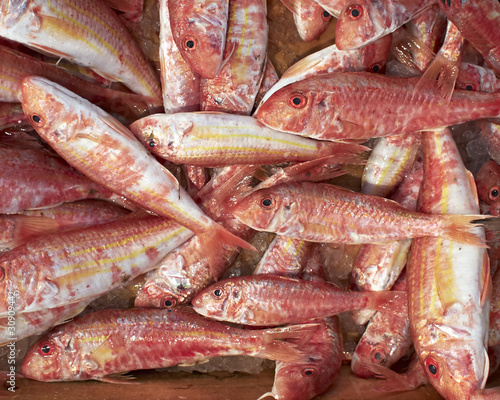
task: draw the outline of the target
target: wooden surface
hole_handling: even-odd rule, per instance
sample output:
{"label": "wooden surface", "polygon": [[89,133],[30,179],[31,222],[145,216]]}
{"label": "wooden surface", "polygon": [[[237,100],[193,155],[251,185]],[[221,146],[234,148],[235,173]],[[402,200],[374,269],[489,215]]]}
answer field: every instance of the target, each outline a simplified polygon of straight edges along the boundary
{"label": "wooden surface", "polygon": [[[34,400],[63,400],[68,399],[91,400],[137,399],[152,400],[160,399],[167,400],[255,400],[263,394],[271,390],[274,376],[274,370],[266,370],[259,374],[255,375],[221,373],[217,376],[201,374],[155,372],[135,372],[137,384],[113,384],[94,381],[59,383],[45,383],[24,379],[17,379],[18,387],[15,394],[20,398]],[[343,366],[340,375],[331,387],[328,392],[316,398],[316,400],[361,400],[382,399],[429,400],[441,398],[431,385],[427,385],[414,391],[388,394],[380,393],[371,390],[377,381],[356,378],[351,372],[349,366]],[[500,385],[500,374],[496,373],[487,387]],[[8,390],[1,390],[0,395],[10,397]]]}

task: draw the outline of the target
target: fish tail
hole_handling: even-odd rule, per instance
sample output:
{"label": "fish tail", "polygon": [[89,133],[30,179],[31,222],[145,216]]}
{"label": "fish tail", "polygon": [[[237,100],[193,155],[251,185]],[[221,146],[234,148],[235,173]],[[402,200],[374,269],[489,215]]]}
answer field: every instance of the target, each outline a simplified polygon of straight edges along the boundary
{"label": "fish tail", "polygon": [[[309,340],[317,331],[320,325],[314,323],[310,324],[293,325],[281,328],[268,329],[263,332],[263,345],[261,350],[257,356],[278,361],[289,362],[299,362],[306,361],[308,355],[300,351],[301,345]],[[284,340],[291,340],[289,342]]]}
{"label": "fish tail", "polygon": [[479,232],[474,232],[474,228],[478,225],[484,226],[485,228],[500,232],[500,218],[492,218],[491,216],[477,215],[461,215],[450,214],[441,216],[445,219],[445,224],[443,233],[440,235],[447,239],[456,241],[465,244],[484,248],[488,247],[484,239]]}
{"label": "fish tail", "polygon": [[198,235],[201,243],[206,252],[207,257],[211,273],[216,280],[221,276],[227,266],[227,265],[224,261],[225,247],[235,248],[237,246],[246,249],[257,251],[254,247],[239,237],[231,233],[219,224],[215,223],[214,225],[214,229]]}
{"label": "fish tail", "polygon": [[383,392],[410,391],[416,389],[417,386],[410,380],[408,374],[400,374],[386,367],[376,364],[367,363],[362,366],[370,371],[375,377],[384,380],[374,386],[374,390],[379,392]]}
{"label": "fish tail", "polygon": [[359,144],[354,143],[334,142],[321,142],[320,149],[320,156],[322,157],[333,156],[331,160],[335,159],[336,164],[359,164],[363,165],[366,164],[366,155],[368,150],[371,150],[367,147]]}
{"label": "fish tail", "polygon": [[407,292],[403,291],[397,291],[391,290],[393,291],[366,292],[373,296],[367,308],[374,309],[382,312],[386,312],[404,317],[408,313],[407,296]]}

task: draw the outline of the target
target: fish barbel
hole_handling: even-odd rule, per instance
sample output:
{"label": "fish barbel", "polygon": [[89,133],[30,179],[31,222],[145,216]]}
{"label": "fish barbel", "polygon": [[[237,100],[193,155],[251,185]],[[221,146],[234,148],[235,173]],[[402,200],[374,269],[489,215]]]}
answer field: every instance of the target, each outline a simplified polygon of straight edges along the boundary
{"label": "fish barbel", "polygon": [[184,307],[172,310],[147,309],[105,310],[85,315],[55,329],[39,340],[30,350],[24,359],[21,369],[25,377],[41,381],[85,380],[94,379],[111,382],[117,381],[105,376],[132,370],[162,368],[182,364],[191,364],[203,362],[213,357],[227,355],[249,355],[262,358],[290,361],[302,360],[304,355],[296,349],[296,345],[283,340],[290,339],[302,339],[315,332],[318,327],[314,324],[263,330],[247,330],[239,329],[206,319],[195,313],[189,308]]}
{"label": "fish barbel", "polygon": [[7,0],[0,3],[0,36],[26,45],[41,51],[55,55],[89,67],[101,75],[112,80],[122,82],[136,93],[153,97],[161,101],[161,89],[153,69],[146,58],[116,14],[100,1],[90,0]]}
{"label": "fish barbel", "polygon": [[143,145],[151,149],[153,153],[174,163],[214,167],[241,164],[273,164],[290,161],[307,161],[332,155],[356,158],[357,154],[367,150],[364,146],[354,144],[319,141],[273,130],[265,126],[253,117],[215,112],[200,112],[195,113],[157,114],[139,119],[130,125],[130,129]]}
{"label": "fish barbel", "polygon": [[[476,399],[486,382],[488,375],[488,359],[487,352],[488,322],[491,285],[489,262],[485,249],[462,244],[447,238],[436,238],[426,237],[414,239],[407,268],[408,292],[410,324],[415,350],[431,384],[447,399]],[[469,213],[478,212],[478,203],[473,179],[464,166],[449,129],[423,133],[424,167],[424,177],[419,200],[419,210],[428,213]],[[480,227],[476,227],[478,235],[484,235]]]}
{"label": "fish barbel", "polygon": [[222,66],[225,46],[229,11],[229,0],[169,0],[168,3],[171,27],[172,33],[176,44],[183,57],[190,65],[193,71],[199,73],[203,78],[212,79],[218,74]]}
{"label": "fish barbel", "polygon": [[255,116],[264,124],[274,129],[325,140],[355,139],[396,135],[406,133],[434,129],[483,118],[496,118],[500,116],[500,94],[495,94],[455,90],[447,106],[437,90],[414,91],[419,78],[403,78],[360,72],[337,72],[325,76],[309,78],[286,86],[273,94],[259,108]]}
{"label": "fish barbel", "polygon": [[156,214],[174,219],[198,235],[205,246],[211,264],[215,263],[219,254],[226,244],[233,248],[235,244],[252,250],[254,248],[226,230],[206,215],[180,185],[173,175],[153,158],[128,129],[104,111],[59,85],[39,77],[28,77],[23,80],[23,109],[37,132],[60,154],[73,166],[102,185],[124,196]]}
{"label": "fish barbel", "polygon": [[46,308],[53,308],[75,302],[104,293],[129,281],[151,269],[171,251],[193,236],[193,233],[174,221],[166,218],[148,215],[141,217],[130,217],[106,224],[63,232],[57,232],[33,239],[0,256],[0,298],[5,299],[0,305],[0,317],[6,317],[9,307],[7,302],[9,293],[19,293],[13,306],[16,313],[40,311]]}
{"label": "fish barbel", "polygon": [[219,320],[249,325],[266,326],[274,326],[298,323],[331,316],[347,311],[369,308],[391,312],[398,312],[398,303],[406,300],[406,292],[391,291],[369,292],[345,291],[333,285],[319,281],[308,281],[272,275],[258,275],[230,278],[211,285],[199,293],[192,302],[195,311],[207,317]]}
{"label": "fish barbel", "polygon": [[238,200],[230,210],[237,219],[253,228],[309,241],[352,244],[365,243],[378,243],[424,236],[441,236],[454,239],[458,242],[485,247],[483,238],[473,233],[475,225],[470,222],[479,219],[487,219],[487,216],[477,215],[431,215],[410,211],[392,200],[362,194],[329,184],[303,182],[283,184],[256,191]]}

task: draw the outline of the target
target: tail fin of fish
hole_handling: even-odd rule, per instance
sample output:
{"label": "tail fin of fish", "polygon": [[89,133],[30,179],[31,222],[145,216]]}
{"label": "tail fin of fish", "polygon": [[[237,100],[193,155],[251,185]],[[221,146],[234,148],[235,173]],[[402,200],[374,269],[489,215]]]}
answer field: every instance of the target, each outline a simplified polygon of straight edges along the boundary
{"label": "tail fin of fish", "polygon": [[474,227],[478,225],[483,226],[487,229],[494,231],[500,232],[500,218],[483,215],[460,215],[449,214],[441,216],[446,220],[443,234],[440,235],[448,239],[461,243],[486,248],[488,247],[483,237],[479,236],[474,230]]}
{"label": "tail fin of fish", "polygon": [[299,350],[302,344],[306,342],[316,333],[319,328],[319,324],[312,323],[310,324],[294,325],[281,328],[268,329],[263,332],[263,336],[264,343],[262,349],[256,356],[278,361],[289,362],[297,362],[306,361],[308,355]]}
{"label": "tail fin of fish", "polygon": [[405,30],[400,29],[393,34],[393,39],[391,45],[391,52],[398,61],[422,73],[435,56],[435,53],[424,43],[413,36]]}
{"label": "tail fin of fish", "polygon": [[380,379],[386,379],[373,387],[374,390],[380,392],[385,392],[410,391],[428,382],[423,371],[417,375],[413,372],[411,370],[404,374],[400,374],[386,367],[376,364],[371,364],[367,363],[362,365],[371,372],[376,377]]}
{"label": "tail fin of fish", "polygon": [[198,235],[199,238],[202,245],[206,251],[207,257],[212,275],[217,280],[224,271],[224,270],[227,265],[221,261],[225,252],[224,246],[228,246],[234,248],[237,246],[246,249],[257,251],[254,247],[242,239],[226,230],[225,228],[214,222],[214,229]]}
{"label": "tail fin of fish", "polygon": [[366,308],[368,308],[383,312],[386,312],[404,317],[408,313],[407,298],[407,291],[397,291],[391,290],[393,291],[366,292],[371,294],[372,298],[370,300],[370,304],[368,304]]}
{"label": "tail fin of fish", "polygon": [[370,150],[368,147],[358,144],[353,143],[331,142],[325,142],[321,142],[320,153],[322,157],[332,156],[336,156],[338,157],[336,161],[339,164],[366,164],[366,152]]}

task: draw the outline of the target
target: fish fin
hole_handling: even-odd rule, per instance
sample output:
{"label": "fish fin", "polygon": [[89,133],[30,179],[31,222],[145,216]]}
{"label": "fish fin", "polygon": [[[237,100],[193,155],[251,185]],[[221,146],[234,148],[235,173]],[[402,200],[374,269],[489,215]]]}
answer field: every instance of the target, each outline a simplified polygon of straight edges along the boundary
{"label": "fish fin", "polygon": [[488,299],[491,297],[492,286],[492,282],[490,266],[490,260],[487,252],[484,250],[483,259],[483,266],[481,272],[481,276],[480,278],[482,286],[480,302],[481,307],[483,307]]}
{"label": "fish fin", "polygon": [[325,157],[332,156],[337,156],[336,164],[355,164],[362,165],[366,164],[367,152],[371,150],[367,147],[359,144],[349,143],[335,142],[322,142],[320,149],[320,154]]}
{"label": "fish fin", "polygon": [[54,327],[55,326],[66,323],[70,321],[84,311],[88,304],[91,300],[89,298],[89,300],[84,302],[86,303],[84,304],[80,307],[79,307],[70,314],[69,315],[65,315],[61,320],[54,323]]}
{"label": "fish fin", "polygon": [[374,309],[378,311],[390,313],[396,315],[403,317],[408,314],[407,297],[407,291],[398,291],[392,290],[390,291],[366,292],[367,293],[372,293],[373,298],[370,303],[366,308]]}
{"label": "fish fin", "polygon": [[490,216],[480,215],[467,215],[445,214],[441,216],[445,219],[445,226],[441,235],[447,239],[456,241],[460,243],[486,248],[488,247],[483,238],[471,231],[475,226],[475,224],[482,225],[491,230],[500,231],[500,218],[495,218]]}
{"label": "fish fin", "polygon": [[454,90],[455,84],[459,71],[459,63],[450,60],[441,54],[438,54],[431,63],[415,86],[414,92],[432,90],[437,91],[439,96],[444,99],[447,105],[448,105]]}
{"label": "fish fin", "polygon": [[71,61],[71,55],[68,54],[56,49],[51,47],[38,44],[28,43],[29,47],[37,49],[46,54],[53,55],[63,58],[70,59]]}
{"label": "fish fin", "polygon": [[12,240],[7,243],[6,245],[12,248],[17,246],[37,236],[57,231],[60,226],[56,220],[46,217],[38,217],[19,215],[16,224]]}
{"label": "fish fin", "polygon": [[[263,332],[263,345],[261,350],[256,356],[278,361],[291,362],[297,362],[306,361],[308,355],[303,353],[299,349],[303,343],[308,341],[317,331],[321,324],[312,323],[312,324],[293,325],[282,328],[268,329]],[[294,343],[283,341],[285,340],[293,340]]]}
{"label": "fish fin", "polygon": [[435,57],[435,53],[424,43],[409,33],[404,29],[400,29],[393,35],[393,39],[391,45],[391,51],[395,58],[401,63],[420,72],[424,72],[424,69],[430,62]]}
{"label": "fish fin", "polygon": [[378,379],[385,379],[385,381],[381,382],[372,389],[378,392],[386,392],[409,391],[414,390],[418,387],[428,382],[424,372],[418,380],[412,379],[413,373],[409,372],[404,374],[400,374],[386,367],[375,364],[367,364],[366,366]]}
{"label": "fish fin", "polygon": [[108,383],[119,384],[139,384],[139,382],[133,382],[131,381],[137,378],[128,375],[124,375],[127,373],[121,373],[119,374],[113,374],[98,378],[97,380]]}
{"label": "fish fin", "polygon": [[211,273],[216,281],[225,270],[226,264],[222,262],[223,256],[225,254],[224,247],[228,246],[233,248],[237,246],[246,249],[257,251],[253,246],[237,236],[233,234],[217,223],[214,223],[214,229],[204,233],[196,235],[199,237],[202,247],[206,249],[206,253]]}
{"label": "fish fin", "polygon": [[476,183],[473,174],[467,169],[466,168],[466,173],[469,184],[470,189],[475,200],[476,206],[479,207],[479,201]]}
{"label": "fish fin", "polygon": [[281,79],[285,79],[296,80],[296,76],[297,77],[301,78],[304,73],[313,69],[323,61],[319,58],[314,53],[300,60],[288,68],[282,75]]}
{"label": "fish fin", "polygon": [[133,141],[137,141],[136,137],[133,134],[133,133],[117,120],[113,117],[111,115],[107,115],[105,116],[99,116],[98,119],[100,120],[114,131],[126,137],[135,140]]}
{"label": "fish fin", "polygon": [[287,9],[293,13],[293,14],[298,16],[299,14],[297,2],[297,0],[281,0],[281,2]]}
{"label": "fish fin", "polygon": [[7,9],[4,14],[3,18],[5,18],[4,22],[4,26],[7,28],[15,25],[25,12],[31,0],[9,0]]}
{"label": "fish fin", "polygon": [[267,397],[272,397],[276,399],[277,400],[280,398],[275,396],[277,396],[274,392],[270,391],[272,392],[267,392],[265,393],[256,400],[261,400]]}

